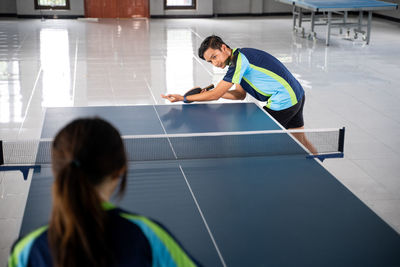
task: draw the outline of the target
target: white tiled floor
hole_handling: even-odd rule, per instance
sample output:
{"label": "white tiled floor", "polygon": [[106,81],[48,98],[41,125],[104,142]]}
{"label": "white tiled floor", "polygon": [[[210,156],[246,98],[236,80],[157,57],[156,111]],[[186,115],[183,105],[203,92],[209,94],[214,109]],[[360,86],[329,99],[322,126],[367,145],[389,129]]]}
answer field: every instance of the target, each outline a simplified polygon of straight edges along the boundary
{"label": "white tiled floor", "polygon": [[[44,112],[47,107],[64,106],[124,105],[166,103],[159,94],[171,92],[184,92],[195,85],[204,86],[222,79],[223,73],[197,57],[197,49],[203,38],[212,34],[220,35],[231,47],[252,47],[262,49],[276,56],[293,72],[303,85],[307,94],[305,116],[307,128],[328,128],[346,126],[345,158],[326,160],[323,165],[389,224],[400,233],[400,129],[400,78],[400,24],[374,18],[371,45],[364,45],[359,39],[354,42],[344,40],[334,31],[330,47],[326,47],[323,39],[315,42],[295,36],[291,31],[291,17],[260,17],[253,18],[118,20],[102,20],[98,22],[77,20],[0,20],[0,139],[32,139],[40,136]],[[24,182],[18,173],[0,173],[0,262],[5,263],[12,240],[16,238],[21,220],[30,182]],[[326,36],[321,28],[318,36]]]}

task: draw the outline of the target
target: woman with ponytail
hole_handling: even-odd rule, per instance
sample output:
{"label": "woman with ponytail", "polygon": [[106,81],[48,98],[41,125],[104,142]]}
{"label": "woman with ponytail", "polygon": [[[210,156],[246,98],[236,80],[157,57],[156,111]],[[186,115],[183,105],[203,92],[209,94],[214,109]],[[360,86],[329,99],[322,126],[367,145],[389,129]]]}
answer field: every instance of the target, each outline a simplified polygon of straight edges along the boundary
{"label": "woman with ponytail", "polygon": [[14,244],[8,263],[9,266],[53,266],[58,267],[89,266],[198,266],[195,262],[163,226],[143,216],[131,213],[114,206],[109,201],[115,190],[119,187],[118,195],[122,197],[126,184],[127,161],[123,142],[118,131],[106,121],[98,118],[86,118],[73,121],[63,128],[56,136],[52,145],[52,167],[54,178],[52,193],[53,197],[53,206],[49,225],[39,228],[22,238]]}

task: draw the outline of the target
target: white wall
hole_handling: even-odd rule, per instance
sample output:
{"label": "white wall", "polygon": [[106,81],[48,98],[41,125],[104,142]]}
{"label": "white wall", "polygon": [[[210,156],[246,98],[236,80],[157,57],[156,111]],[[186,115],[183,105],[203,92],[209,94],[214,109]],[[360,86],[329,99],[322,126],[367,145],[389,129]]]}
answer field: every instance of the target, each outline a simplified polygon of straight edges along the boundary
{"label": "white wall", "polygon": [[[34,1],[32,0],[16,0],[17,6],[17,14],[20,15],[52,15],[56,14],[62,16],[62,15],[75,16],[84,16],[84,0],[70,0],[70,10],[36,10],[34,6]],[[0,0],[0,1],[4,1],[5,0]]]}
{"label": "white wall", "polygon": [[252,0],[213,0],[215,1],[214,8],[214,13],[217,14],[235,14],[246,13],[250,13]]}
{"label": "white wall", "polygon": [[164,10],[164,0],[150,0],[150,15],[154,16],[171,15],[209,15],[222,14],[220,15],[229,14],[260,14],[264,13],[285,12],[291,12],[291,8],[290,5],[286,5],[279,3],[274,0],[197,0],[197,10]]}
{"label": "white wall", "polygon": [[[269,14],[274,13],[287,13],[291,12],[291,6],[277,2],[274,0],[197,0],[197,6],[196,10],[164,10],[164,0],[149,0],[150,11],[150,15],[160,16],[167,15],[184,15],[191,16],[202,15],[211,16],[217,14],[261,14],[265,13]],[[70,0],[70,10],[44,11],[34,10],[34,0],[0,0],[0,14],[36,15],[51,15],[55,14],[60,15],[84,16],[84,0]],[[381,11],[376,13],[400,19],[400,9],[396,10],[390,11]],[[400,6],[400,0],[386,0],[384,1],[396,3]]]}
{"label": "white wall", "polygon": [[267,14],[274,13],[291,12],[291,6],[277,2],[274,0],[214,0],[214,13],[217,14],[258,14],[269,13]]}
{"label": "white wall", "polygon": [[252,0],[250,3],[250,13],[253,14],[262,14],[263,10],[263,0]]}
{"label": "white wall", "polygon": [[181,15],[188,15],[192,16],[199,15],[213,15],[213,0],[197,0],[197,8],[194,10],[164,10],[164,0],[149,0],[150,10],[150,15],[153,16],[160,16],[167,15],[165,16],[172,15],[170,16]]}
{"label": "white wall", "polygon": [[0,14],[15,14],[17,13],[16,0],[0,0]]}
{"label": "white wall", "polygon": [[269,13],[267,14],[274,13],[291,13],[292,9],[292,6],[287,4],[280,3],[274,0],[263,0],[263,13]]}

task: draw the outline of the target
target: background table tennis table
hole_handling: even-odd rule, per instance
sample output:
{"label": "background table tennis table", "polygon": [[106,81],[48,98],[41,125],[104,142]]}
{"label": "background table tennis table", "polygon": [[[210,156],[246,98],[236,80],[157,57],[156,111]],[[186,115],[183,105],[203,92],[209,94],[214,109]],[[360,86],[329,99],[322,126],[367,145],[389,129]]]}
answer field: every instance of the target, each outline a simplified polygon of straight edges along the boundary
{"label": "background table tennis table", "polygon": [[[315,159],[307,159],[305,153],[294,156],[273,156],[216,158],[185,160],[150,161],[130,162],[129,167],[127,191],[119,206],[133,212],[140,213],[162,222],[183,244],[193,256],[206,266],[400,266],[400,235],[389,226],[338,181]],[[47,109],[41,138],[53,138],[57,131],[73,118],[88,116],[99,116],[113,123],[123,135],[171,134],[242,131],[276,130],[280,128],[263,110],[253,103],[231,103],[227,104],[209,104],[56,108]],[[49,167],[42,167],[40,172],[33,175],[20,232],[20,236],[48,222],[51,206],[51,191],[52,175]],[[303,149],[288,135],[287,145],[299,150]]]}
{"label": "background table tennis table", "polygon": [[[275,0],[283,3],[293,5],[293,30],[300,30],[304,38],[305,32],[302,23],[307,20],[310,21],[310,32],[309,37],[316,39],[316,32],[314,31],[314,27],[320,25],[326,25],[327,29],[326,34],[326,45],[329,46],[330,40],[331,27],[336,27],[347,28],[354,27],[355,39],[358,34],[363,34],[362,38],[369,44],[371,31],[372,11],[397,9],[398,5],[394,3],[391,3],[375,0],[298,0]],[[322,23],[316,23],[316,12],[327,12],[327,20]],[[349,23],[348,18],[348,11],[353,12],[358,12],[358,16],[357,23]],[[363,12],[368,12],[368,19],[367,24],[363,26]],[[332,13],[340,14],[344,16],[339,21],[332,18]],[[305,19],[306,15],[305,12],[311,12],[310,19]],[[361,29],[366,26],[366,31]],[[348,29],[347,33],[349,36],[350,32]]]}

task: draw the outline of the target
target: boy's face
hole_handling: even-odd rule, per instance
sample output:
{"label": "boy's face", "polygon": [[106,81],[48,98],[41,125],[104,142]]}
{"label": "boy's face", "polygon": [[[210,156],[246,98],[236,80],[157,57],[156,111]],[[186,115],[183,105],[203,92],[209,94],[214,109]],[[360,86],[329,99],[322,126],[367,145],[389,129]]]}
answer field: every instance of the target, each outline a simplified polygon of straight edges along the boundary
{"label": "boy's face", "polygon": [[221,68],[225,68],[229,61],[229,57],[231,56],[231,50],[227,46],[223,44],[220,49],[215,49],[209,48],[204,52],[203,56],[206,61],[209,62],[216,67]]}

